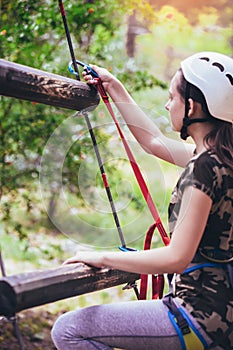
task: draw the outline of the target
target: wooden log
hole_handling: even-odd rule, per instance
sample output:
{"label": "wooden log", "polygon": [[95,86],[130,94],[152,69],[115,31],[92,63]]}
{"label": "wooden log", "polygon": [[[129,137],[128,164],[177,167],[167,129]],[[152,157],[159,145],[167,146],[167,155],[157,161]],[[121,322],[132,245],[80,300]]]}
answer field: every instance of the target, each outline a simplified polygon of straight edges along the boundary
{"label": "wooden log", "polygon": [[7,96],[30,101],[37,102],[53,106],[79,111],[86,109],[93,110],[99,103],[100,99],[96,89],[87,85],[86,83],[75,80],[29,67],[15,63],[0,59],[0,95]]}
{"label": "wooden log", "polygon": [[79,263],[77,264],[72,264],[46,270],[41,270],[0,278],[0,315],[9,317],[20,311],[37,306],[57,301],[63,299],[84,294],[135,281],[140,278],[140,275],[107,268],[98,269]]}

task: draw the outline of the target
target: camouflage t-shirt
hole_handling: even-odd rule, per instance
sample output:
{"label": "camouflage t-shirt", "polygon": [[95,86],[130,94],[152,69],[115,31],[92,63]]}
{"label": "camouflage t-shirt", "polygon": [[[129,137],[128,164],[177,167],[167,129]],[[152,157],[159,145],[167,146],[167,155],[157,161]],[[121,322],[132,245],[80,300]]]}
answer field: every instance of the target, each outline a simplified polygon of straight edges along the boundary
{"label": "camouflage t-shirt", "polygon": [[[233,252],[233,170],[222,163],[214,152],[207,151],[198,156],[194,156],[185,169],[178,182],[173,192],[169,208],[169,228],[172,235],[178,217],[183,193],[187,186],[191,186],[197,188],[207,194],[212,200],[212,205],[205,230],[200,245],[201,248],[214,249]],[[176,297],[191,313],[203,327],[208,335],[214,340],[220,338],[226,331],[233,321],[233,292],[229,280],[226,268],[206,267],[192,272],[188,274],[176,275],[175,278]],[[233,331],[230,336],[221,345],[224,349],[227,348],[233,349]]]}

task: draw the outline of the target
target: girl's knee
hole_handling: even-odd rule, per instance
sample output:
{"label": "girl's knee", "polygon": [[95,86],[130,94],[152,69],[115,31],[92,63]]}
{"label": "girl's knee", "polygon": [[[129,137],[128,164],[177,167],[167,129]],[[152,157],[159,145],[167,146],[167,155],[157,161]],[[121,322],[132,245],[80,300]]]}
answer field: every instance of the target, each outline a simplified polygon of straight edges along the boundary
{"label": "girl's knee", "polygon": [[66,345],[65,347],[66,340],[65,339],[67,335],[69,332],[67,328],[68,328],[70,323],[71,324],[69,320],[69,313],[65,314],[64,314],[57,319],[54,324],[51,331],[51,337],[56,347],[61,350],[66,349]]}

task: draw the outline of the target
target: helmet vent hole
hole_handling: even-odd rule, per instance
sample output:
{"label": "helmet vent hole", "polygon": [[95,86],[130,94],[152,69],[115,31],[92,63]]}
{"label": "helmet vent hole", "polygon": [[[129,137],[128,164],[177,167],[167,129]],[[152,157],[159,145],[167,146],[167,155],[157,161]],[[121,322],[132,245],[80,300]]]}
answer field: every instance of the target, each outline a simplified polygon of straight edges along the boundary
{"label": "helmet vent hole", "polygon": [[233,79],[232,75],[228,74],[226,74],[226,76],[229,80],[231,84],[232,86],[233,84]]}
{"label": "helmet vent hole", "polygon": [[224,72],[224,68],[220,63],[216,62],[215,62],[211,65],[214,66],[220,69],[221,72]]}
{"label": "helmet vent hole", "polygon": [[207,57],[202,57],[199,59],[209,62],[211,60]]}

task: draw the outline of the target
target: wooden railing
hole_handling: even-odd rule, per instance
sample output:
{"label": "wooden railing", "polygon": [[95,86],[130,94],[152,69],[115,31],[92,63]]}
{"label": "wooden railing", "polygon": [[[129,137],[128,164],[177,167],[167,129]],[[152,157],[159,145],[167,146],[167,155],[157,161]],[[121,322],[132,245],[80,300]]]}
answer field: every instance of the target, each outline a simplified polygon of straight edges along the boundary
{"label": "wooden railing", "polygon": [[90,110],[95,108],[99,103],[100,99],[96,89],[89,87],[86,83],[54,74],[50,73],[15,63],[0,59],[0,95],[31,101],[78,111],[86,109]]}
{"label": "wooden railing", "polygon": [[139,275],[106,268],[99,269],[90,267],[86,265],[78,263],[78,264],[65,265],[60,267],[46,270],[41,270],[4,277],[0,279],[0,315],[9,317],[20,311],[37,306],[57,301],[63,299],[88,293],[105,289],[126,283],[132,283],[141,277]]}

